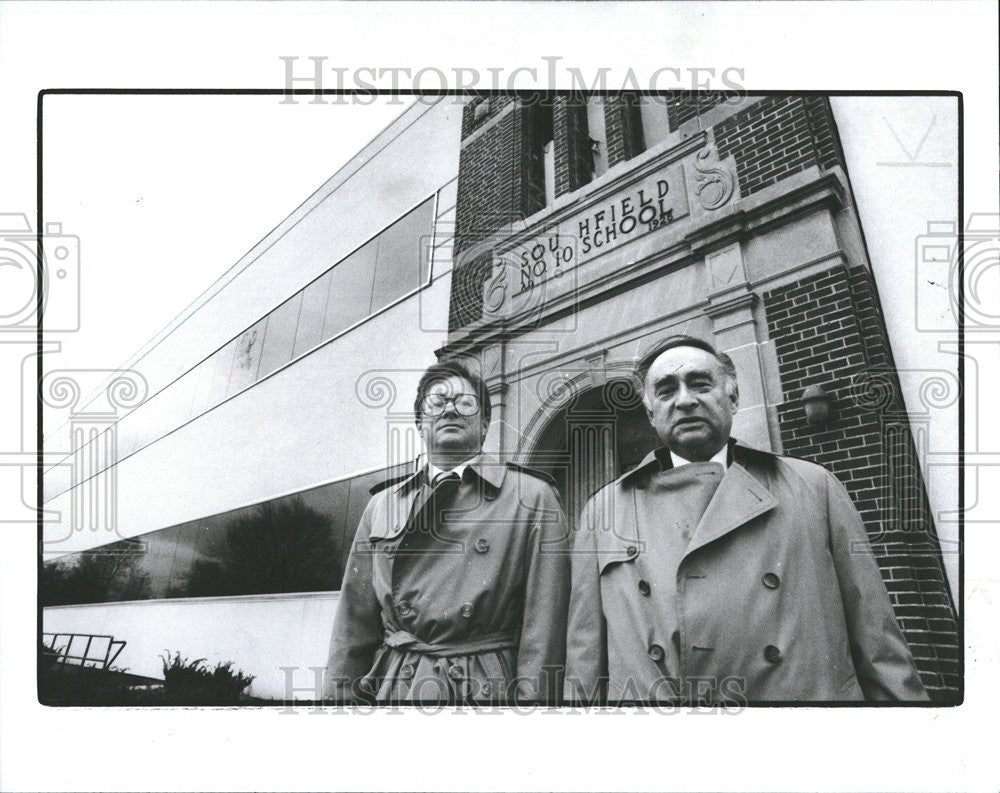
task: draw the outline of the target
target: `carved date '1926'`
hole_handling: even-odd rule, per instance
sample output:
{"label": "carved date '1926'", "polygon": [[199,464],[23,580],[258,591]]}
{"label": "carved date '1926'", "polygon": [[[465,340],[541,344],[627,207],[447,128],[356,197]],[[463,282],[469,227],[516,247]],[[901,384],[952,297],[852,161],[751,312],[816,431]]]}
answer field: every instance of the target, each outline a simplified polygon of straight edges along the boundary
{"label": "carved date '1926'", "polygon": [[[578,221],[578,235],[576,239],[581,257],[592,254],[599,249],[618,245],[637,232],[642,234],[674,221],[674,210],[665,206],[665,199],[669,191],[669,184],[664,178],[656,181],[656,195],[648,194],[646,189],[639,189],[636,194],[626,196]],[[539,283],[553,277],[559,277],[563,271],[576,263],[577,245],[565,245],[565,239],[561,240],[559,230],[552,230],[548,235],[521,250],[519,263],[520,277],[520,294],[531,289]]]}

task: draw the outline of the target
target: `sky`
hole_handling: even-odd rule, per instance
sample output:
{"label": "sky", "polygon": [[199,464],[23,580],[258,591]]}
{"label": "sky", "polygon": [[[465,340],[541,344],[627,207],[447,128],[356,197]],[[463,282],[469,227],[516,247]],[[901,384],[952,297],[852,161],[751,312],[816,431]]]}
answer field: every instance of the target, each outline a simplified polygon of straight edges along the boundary
{"label": "sky", "polygon": [[54,334],[63,347],[50,361],[50,368],[118,368],[142,347],[405,109],[413,98],[379,98],[369,104],[312,104],[304,98],[285,104],[280,96],[206,96],[48,95],[44,101],[44,215],[46,223],[60,222],[64,234],[79,236],[79,331]]}

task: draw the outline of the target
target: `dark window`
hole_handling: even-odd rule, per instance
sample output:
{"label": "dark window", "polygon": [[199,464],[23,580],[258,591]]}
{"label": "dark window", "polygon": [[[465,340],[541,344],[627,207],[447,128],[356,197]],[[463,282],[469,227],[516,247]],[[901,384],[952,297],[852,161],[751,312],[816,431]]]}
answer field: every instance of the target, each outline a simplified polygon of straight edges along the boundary
{"label": "dark window", "polygon": [[431,244],[433,201],[428,200],[402,218],[383,232],[378,239],[377,263],[375,270],[371,306],[371,312],[379,310],[419,287],[427,278],[428,251]]}
{"label": "dark window", "polygon": [[554,194],[553,174],[554,166],[550,164],[553,160],[553,110],[550,103],[539,101],[528,106],[527,110],[529,143],[525,171],[525,214],[530,215],[544,208]]}
{"label": "dark window", "polygon": [[323,333],[323,338],[328,339],[368,316],[370,312],[372,285],[378,246],[378,237],[366,244],[336,265],[333,269]]}
{"label": "dark window", "polygon": [[46,606],[148,599],[328,591],[339,589],[349,551],[372,485],[406,472],[407,464],[316,487],[291,496],[279,498],[141,535],[46,563],[43,567],[40,589],[42,602]]}
{"label": "dark window", "polygon": [[301,291],[273,310],[267,317],[263,348],[258,371],[258,379],[262,378],[290,361],[293,354],[296,328],[302,300]]}
{"label": "dark window", "polygon": [[332,273],[328,271],[305,288],[302,293],[302,302],[297,327],[293,352],[293,357],[297,357],[316,346],[323,340],[324,320],[326,313]]}
{"label": "dark window", "polygon": [[256,381],[262,352],[266,322],[266,318],[260,320],[236,339],[234,357],[226,395],[231,396]]}

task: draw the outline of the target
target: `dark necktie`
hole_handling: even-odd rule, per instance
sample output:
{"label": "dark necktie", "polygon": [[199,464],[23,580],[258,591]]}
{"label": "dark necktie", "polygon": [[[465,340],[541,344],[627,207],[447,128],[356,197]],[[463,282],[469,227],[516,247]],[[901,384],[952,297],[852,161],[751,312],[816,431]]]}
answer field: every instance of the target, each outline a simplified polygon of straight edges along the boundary
{"label": "dark necktie", "polygon": [[438,473],[432,481],[431,489],[422,502],[418,501],[414,512],[406,527],[407,531],[415,531],[419,534],[435,534],[434,528],[440,519],[440,511],[457,491],[461,483],[461,476],[455,471]]}
{"label": "dark necktie", "polygon": [[442,472],[436,475],[433,481],[432,491],[434,495],[452,493],[461,484],[461,477],[455,470],[447,472]]}

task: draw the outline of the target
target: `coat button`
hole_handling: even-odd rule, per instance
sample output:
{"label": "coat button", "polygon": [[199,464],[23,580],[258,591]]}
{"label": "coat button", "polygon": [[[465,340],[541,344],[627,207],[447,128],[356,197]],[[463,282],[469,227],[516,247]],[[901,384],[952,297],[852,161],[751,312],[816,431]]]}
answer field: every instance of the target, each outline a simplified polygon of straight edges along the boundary
{"label": "coat button", "polygon": [[637,557],[638,553],[638,549],[634,546],[628,546],[626,550],[626,553],[629,558]]}
{"label": "coat button", "polygon": [[664,649],[655,643],[648,648],[648,656],[655,662],[659,662],[663,660],[665,656]]}
{"label": "coat button", "polygon": [[764,658],[770,663],[778,663],[781,659],[781,652],[779,648],[773,645],[767,645],[764,650]]}
{"label": "coat button", "polygon": [[640,580],[638,583],[638,588],[640,593],[645,596],[649,595],[651,590],[650,586],[648,582],[644,580]]}
{"label": "coat button", "polygon": [[764,575],[762,580],[765,587],[772,589],[778,588],[780,584],[780,579],[778,575],[772,572],[769,572]]}
{"label": "coat button", "polygon": [[397,605],[397,612],[400,616],[404,617],[409,615],[412,611],[412,606],[405,600],[401,600]]}
{"label": "coat button", "polygon": [[474,608],[472,604],[467,602],[463,604],[460,608],[460,612],[462,617],[466,618],[470,618],[473,614]]}
{"label": "coat button", "polygon": [[448,674],[453,679],[458,680],[462,679],[464,674],[462,669],[459,665],[455,664],[449,667]]}
{"label": "coat button", "polygon": [[491,685],[487,682],[485,682],[481,685],[480,692],[483,697],[491,697]]}
{"label": "coat button", "polygon": [[415,672],[414,666],[411,664],[405,664],[400,668],[400,673],[401,677],[405,679],[409,679],[414,676]]}
{"label": "coat button", "polygon": [[480,538],[476,540],[474,547],[476,552],[483,554],[489,551],[490,545],[489,541],[485,538]]}

